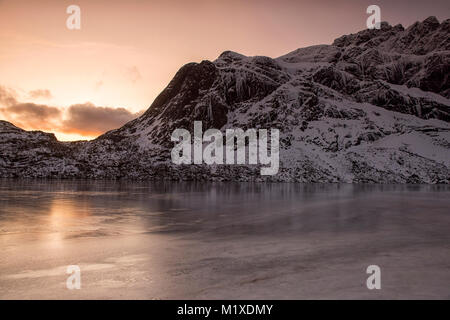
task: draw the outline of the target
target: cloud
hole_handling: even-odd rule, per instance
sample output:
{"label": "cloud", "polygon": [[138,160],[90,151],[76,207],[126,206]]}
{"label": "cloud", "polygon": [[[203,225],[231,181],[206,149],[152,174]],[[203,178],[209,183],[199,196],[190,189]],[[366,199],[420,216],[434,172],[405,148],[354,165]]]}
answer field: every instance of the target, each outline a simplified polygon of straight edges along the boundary
{"label": "cloud", "polygon": [[17,98],[17,94],[14,90],[1,86],[0,86],[0,104],[8,106],[13,105],[17,103],[16,96]]}
{"label": "cloud", "polygon": [[5,119],[21,127],[28,129],[51,130],[55,128],[55,126],[62,114],[60,108],[40,104],[19,102],[17,99],[17,93],[12,89],[0,86],[0,104],[4,107],[0,107],[0,111]]}
{"label": "cloud", "polygon": [[65,133],[75,133],[83,135],[89,135],[93,136],[98,135],[110,130],[118,128],[127,122],[139,116],[142,112],[136,113],[132,113],[124,108],[116,108],[96,106],[89,102],[84,104],[78,104],[72,105],[68,108],[66,118],[62,123],[60,130]]}
{"label": "cloud", "polygon": [[[5,120],[13,122],[16,125],[27,130],[40,130],[65,133],[74,133],[86,136],[96,136],[120,127],[129,121],[142,115],[144,111],[133,113],[124,108],[117,108],[97,106],[89,102],[82,104],[75,104],[70,106],[67,110],[58,107],[28,102],[22,102],[18,101],[16,92],[12,89],[0,86],[0,113]],[[38,96],[47,95],[46,91],[50,94],[49,90],[36,90]]]}
{"label": "cloud", "polygon": [[141,73],[137,67],[138,66],[133,66],[126,69],[126,76],[132,83],[136,83],[138,81],[142,79]]}
{"label": "cloud", "polygon": [[33,90],[29,92],[29,94],[30,98],[37,99],[39,98],[50,99],[52,98],[51,92],[49,90],[45,89],[36,89],[38,90]]}
{"label": "cloud", "polygon": [[4,108],[0,108],[0,111],[7,116],[8,120],[13,121],[17,126],[29,129],[49,130],[53,130],[57,124],[56,124],[60,118],[62,114],[61,110],[59,108],[50,106],[32,103],[15,103],[17,104],[12,104]]}
{"label": "cloud", "polygon": [[7,111],[11,113],[22,115],[44,120],[50,118],[57,117],[61,115],[60,109],[54,107],[32,103],[17,103],[7,108]]}

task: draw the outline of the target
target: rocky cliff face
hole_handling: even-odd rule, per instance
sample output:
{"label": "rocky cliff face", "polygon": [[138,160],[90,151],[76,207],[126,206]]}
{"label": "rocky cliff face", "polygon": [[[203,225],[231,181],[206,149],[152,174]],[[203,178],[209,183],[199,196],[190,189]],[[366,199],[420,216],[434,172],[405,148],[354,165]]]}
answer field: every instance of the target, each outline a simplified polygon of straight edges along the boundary
{"label": "rocky cliff face", "polygon": [[[366,30],[336,39],[332,45],[320,45],[300,49],[275,59],[267,57],[248,57],[229,51],[223,53],[213,62],[190,63],[182,67],[166,88],[143,115],[120,128],[109,132],[90,142],[60,143],[50,134],[24,131],[4,122],[0,126],[0,174],[7,177],[51,177],[204,180],[255,180],[323,182],[432,183],[450,183],[450,82],[448,77],[450,69],[450,19],[440,23],[433,16],[406,29],[399,25],[393,26],[383,23],[380,30]],[[192,131],[194,121],[202,121],[204,130],[208,128],[276,128],[280,130],[280,172],[275,176],[261,177],[256,166],[240,166],[172,165],[169,152],[173,146],[169,136],[177,128],[185,128]]]}

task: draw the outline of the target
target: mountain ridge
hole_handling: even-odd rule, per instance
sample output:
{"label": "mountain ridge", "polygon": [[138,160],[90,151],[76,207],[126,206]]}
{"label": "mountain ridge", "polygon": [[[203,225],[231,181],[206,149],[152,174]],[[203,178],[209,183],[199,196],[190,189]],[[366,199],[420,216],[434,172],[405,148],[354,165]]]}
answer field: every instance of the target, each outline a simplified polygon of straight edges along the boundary
{"label": "mountain ridge", "polygon": [[[0,149],[4,155],[0,162],[0,174],[8,177],[102,178],[123,179],[218,180],[259,181],[421,183],[449,183],[450,169],[450,82],[448,76],[450,69],[450,18],[440,23],[436,18],[430,17],[407,28],[382,23],[380,30],[366,30],[337,38],[332,45],[319,45],[298,49],[274,59],[262,56],[248,57],[232,51],[225,51],[216,60],[185,64],[142,116],[89,142],[63,143],[37,133],[35,138],[19,131],[12,139],[0,125]],[[272,177],[261,177],[256,166],[239,166],[173,165],[170,160],[171,134],[178,127],[192,131],[193,121],[202,121],[204,130],[211,128],[276,128],[280,130],[280,172]],[[21,165],[15,165],[14,151],[26,149],[28,141],[43,139],[45,148],[35,148],[28,152],[18,152]],[[11,139],[16,140],[23,138],[15,150]]]}

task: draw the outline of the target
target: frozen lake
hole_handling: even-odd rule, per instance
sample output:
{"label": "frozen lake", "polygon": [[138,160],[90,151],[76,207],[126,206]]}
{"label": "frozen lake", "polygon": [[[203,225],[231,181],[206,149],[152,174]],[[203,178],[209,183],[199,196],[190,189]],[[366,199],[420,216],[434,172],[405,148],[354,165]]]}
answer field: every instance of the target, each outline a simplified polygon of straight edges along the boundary
{"label": "frozen lake", "polygon": [[[117,299],[268,299],[357,298],[368,299],[391,298],[450,298],[450,186],[354,185],[218,183],[171,183],[107,182],[0,180],[0,299]],[[366,286],[366,267],[377,264],[381,269],[381,290],[368,290]],[[81,270],[81,290],[66,289],[66,267],[77,264]]]}

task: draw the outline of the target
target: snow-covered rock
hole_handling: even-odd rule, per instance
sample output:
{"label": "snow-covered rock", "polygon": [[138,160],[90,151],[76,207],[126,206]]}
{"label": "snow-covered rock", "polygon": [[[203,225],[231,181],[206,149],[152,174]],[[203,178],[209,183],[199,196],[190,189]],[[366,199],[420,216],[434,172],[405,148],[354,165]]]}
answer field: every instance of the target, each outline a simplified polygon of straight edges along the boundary
{"label": "snow-covered rock", "polygon": [[[93,141],[68,143],[58,142],[53,135],[40,132],[27,132],[5,122],[0,123],[0,173],[2,177],[121,178],[138,179],[274,181],[407,183],[450,183],[450,175],[450,19],[440,23],[433,16],[406,29],[399,25],[393,26],[383,23],[380,30],[366,30],[336,39],[332,45],[320,45],[299,49],[275,59],[260,56],[248,57],[228,50],[212,62],[190,63],[182,67],[145,113],[122,127],[108,132]],[[280,171],[275,176],[260,176],[258,167],[242,165],[173,165],[170,158],[170,151],[174,144],[169,138],[174,129],[183,128],[193,131],[193,121],[202,121],[204,130],[217,127],[223,131],[228,128],[276,128],[280,130]]]}

